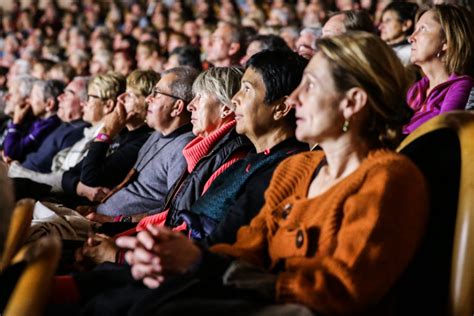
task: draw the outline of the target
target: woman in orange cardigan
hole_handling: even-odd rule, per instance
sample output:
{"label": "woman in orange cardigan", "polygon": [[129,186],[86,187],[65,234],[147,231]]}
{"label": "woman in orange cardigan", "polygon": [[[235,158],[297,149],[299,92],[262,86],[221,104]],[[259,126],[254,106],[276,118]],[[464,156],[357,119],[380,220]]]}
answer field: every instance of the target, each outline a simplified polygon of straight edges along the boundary
{"label": "woman in orange cardigan", "polygon": [[[206,251],[178,233],[151,226],[135,238],[117,239],[118,245],[132,250],[127,253],[126,259],[132,266],[132,276],[150,288],[158,288],[134,306],[131,313],[181,314],[195,310],[238,314],[266,310],[268,315],[296,307],[285,303],[297,303],[299,312],[338,315],[352,315],[371,312],[378,315],[386,315],[385,297],[408,265],[422,239],[428,215],[426,184],[419,170],[406,158],[391,151],[398,144],[402,126],[410,119],[411,111],[403,100],[408,85],[403,67],[393,51],[376,36],[366,33],[355,33],[318,40],[318,51],[307,67],[301,83],[288,100],[295,106],[297,121],[296,137],[312,145],[318,143],[322,151],[298,154],[282,162],[275,172],[265,196],[265,205],[249,226],[240,228],[235,244],[217,244]],[[168,279],[190,272],[196,281],[188,284],[180,294],[170,295]]]}

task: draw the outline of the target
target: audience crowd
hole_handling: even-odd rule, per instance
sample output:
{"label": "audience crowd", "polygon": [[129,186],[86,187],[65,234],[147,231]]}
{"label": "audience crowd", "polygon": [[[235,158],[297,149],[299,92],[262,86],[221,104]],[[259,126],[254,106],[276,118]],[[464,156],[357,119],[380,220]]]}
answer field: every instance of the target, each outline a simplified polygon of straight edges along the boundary
{"label": "audience crowd", "polygon": [[[62,238],[62,255],[47,304],[47,315],[177,315],[193,313],[244,315],[390,315],[396,313],[398,285],[422,245],[430,218],[430,185],[414,161],[394,151],[400,142],[424,123],[446,111],[474,109],[474,9],[469,1],[313,0],[273,1],[251,0],[180,0],[44,1],[32,0],[26,5],[14,0],[9,11],[0,11],[0,252],[4,246],[14,202],[27,197],[36,201],[28,242],[53,234]],[[16,278],[1,283],[0,308],[4,307]],[[8,273],[8,268],[0,273],[0,280]]]}

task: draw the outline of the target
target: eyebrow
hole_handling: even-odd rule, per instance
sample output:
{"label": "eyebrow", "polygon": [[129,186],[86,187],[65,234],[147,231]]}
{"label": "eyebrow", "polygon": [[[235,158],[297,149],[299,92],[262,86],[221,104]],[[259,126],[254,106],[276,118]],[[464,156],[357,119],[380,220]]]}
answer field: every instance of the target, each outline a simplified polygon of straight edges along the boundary
{"label": "eyebrow", "polygon": [[76,95],[76,94],[73,90],[69,89],[65,89],[64,92],[66,92],[70,93],[74,95]]}
{"label": "eyebrow", "polygon": [[254,85],[251,81],[245,80],[243,80],[242,83],[246,83],[252,86],[254,86]]}

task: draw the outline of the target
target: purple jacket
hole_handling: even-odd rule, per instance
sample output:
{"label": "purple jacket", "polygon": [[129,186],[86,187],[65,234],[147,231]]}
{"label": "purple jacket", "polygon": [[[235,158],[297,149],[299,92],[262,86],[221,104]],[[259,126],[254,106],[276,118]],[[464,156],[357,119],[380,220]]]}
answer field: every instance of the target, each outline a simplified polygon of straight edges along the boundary
{"label": "purple jacket", "polygon": [[410,122],[404,126],[404,133],[409,134],[419,126],[430,119],[444,112],[455,110],[462,110],[465,108],[469,95],[471,89],[474,85],[474,79],[467,75],[459,76],[452,74],[446,81],[434,87],[427,97],[426,92],[429,86],[429,81],[427,77],[424,77],[410,88],[407,95],[407,104],[414,110],[414,114]]}
{"label": "purple jacket", "polygon": [[19,125],[11,123],[8,127],[8,131],[4,141],[4,155],[14,160],[23,161],[28,153],[32,152],[37,150],[45,138],[55,129],[61,124],[61,121],[56,114],[45,119],[38,119],[34,121],[26,134],[21,134],[20,131]]}

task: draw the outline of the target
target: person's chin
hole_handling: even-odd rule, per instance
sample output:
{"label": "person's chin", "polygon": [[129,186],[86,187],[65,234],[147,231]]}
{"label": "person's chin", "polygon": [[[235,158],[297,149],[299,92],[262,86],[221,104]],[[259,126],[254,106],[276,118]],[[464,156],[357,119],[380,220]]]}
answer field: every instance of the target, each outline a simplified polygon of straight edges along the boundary
{"label": "person's chin", "polygon": [[238,134],[242,134],[241,135],[245,133],[245,131],[242,125],[239,126],[239,124],[236,124],[235,130]]}

